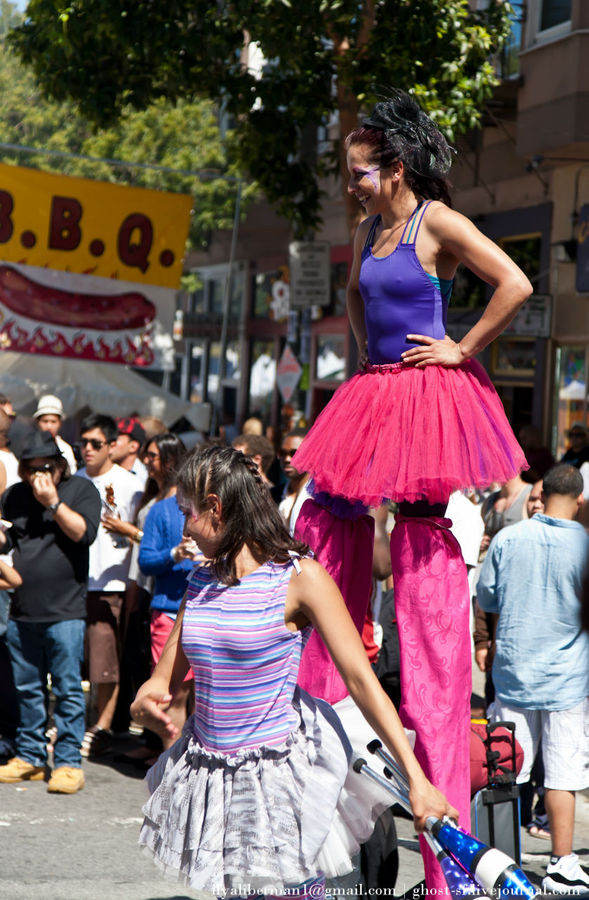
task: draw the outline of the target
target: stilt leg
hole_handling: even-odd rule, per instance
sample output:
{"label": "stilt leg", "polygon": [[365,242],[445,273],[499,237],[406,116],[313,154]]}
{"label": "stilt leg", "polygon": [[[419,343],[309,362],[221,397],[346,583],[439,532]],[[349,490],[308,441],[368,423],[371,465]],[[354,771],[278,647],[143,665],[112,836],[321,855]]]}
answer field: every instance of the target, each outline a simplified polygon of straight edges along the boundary
{"label": "stilt leg", "polygon": [[[460,824],[468,829],[470,821],[470,769],[469,748],[470,700],[472,685],[469,625],[469,591],[466,569],[458,543],[448,527],[449,520],[434,518],[415,518],[398,515],[391,537],[391,555],[400,648],[401,672],[401,703],[400,716],[405,726],[416,731],[415,754],[427,776],[460,812]],[[443,890],[446,886],[445,879],[434,856],[421,838],[427,889]]]}
{"label": "stilt leg", "polygon": [[[374,519],[366,515],[354,520],[339,518],[309,498],[303,505],[296,524],[295,536],[309,545],[318,560],[338,585],[358,632],[362,632],[372,588],[372,567],[374,536]],[[348,692],[320,636],[314,630],[304,649],[299,670],[298,684],[312,695],[334,703],[347,696]]]}

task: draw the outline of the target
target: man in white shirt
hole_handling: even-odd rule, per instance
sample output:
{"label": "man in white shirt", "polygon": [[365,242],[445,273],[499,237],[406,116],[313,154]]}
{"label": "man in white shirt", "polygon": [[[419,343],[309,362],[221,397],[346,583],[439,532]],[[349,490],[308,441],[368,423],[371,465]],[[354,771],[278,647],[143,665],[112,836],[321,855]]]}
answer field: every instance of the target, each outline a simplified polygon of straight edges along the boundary
{"label": "man in white shirt", "polygon": [[304,502],[311,497],[307,487],[309,480],[309,473],[299,473],[292,464],[292,458],[302,443],[308,429],[298,428],[288,433],[283,437],[280,450],[278,454],[283,471],[288,480],[284,492],[284,496],[279,505],[279,511],[286,521],[291,534],[294,534],[297,519]]}
{"label": "man in white shirt", "polygon": [[63,406],[61,400],[56,395],[43,395],[39,399],[37,408],[33,415],[37,423],[39,430],[50,433],[56,442],[70,469],[70,474],[75,474],[77,466],[72,448],[59,434],[64,414]]}
{"label": "man in white shirt", "polygon": [[[107,529],[102,520],[96,540],[90,547],[90,560],[87,605],[87,620],[88,656],[90,680],[96,687],[97,722],[85,733],[82,749],[82,756],[95,756],[110,749],[112,735],[111,726],[118,696],[120,672],[120,631],[131,547],[128,538]],[[93,413],[81,423],[81,451],[85,466],[76,475],[91,480],[101,495],[103,513],[127,521],[133,521],[142,493],[142,484],[135,475],[113,462],[110,455],[118,434],[117,425],[111,417]]]}
{"label": "man in white shirt", "polygon": [[147,480],[147,469],[139,456],[146,441],[146,433],[138,418],[132,416],[116,419],[118,432],[116,440],[110,451],[110,457],[112,461],[138,477],[144,487]]}
{"label": "man in white shirt", "polygon": [[21,480],[18,474],[18,460],[9,447],[9,439],[8,435],[12,424],[12,420],[10,416],[0,408],[0,493],[13,484]]}

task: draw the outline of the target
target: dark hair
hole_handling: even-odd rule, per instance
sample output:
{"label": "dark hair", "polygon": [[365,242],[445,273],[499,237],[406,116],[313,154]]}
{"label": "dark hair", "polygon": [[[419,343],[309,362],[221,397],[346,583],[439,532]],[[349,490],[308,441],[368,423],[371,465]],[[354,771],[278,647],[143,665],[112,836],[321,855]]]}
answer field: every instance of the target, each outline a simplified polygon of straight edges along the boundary
{"label": "dark hair", "polygon": [[346,149],[353,145],[367,145],[371,150],[372,161],[382,168],[389,168],[397,159],[404,163],[405,182],[419,198],[440,200],[448,206],[452,205],[445,176],[451,167],[452,151],[445,138],[434,123],[411,96],[400,90],[394,90],[390,96],[376,104],[369,118],[363,121],[362,127],[356,129],[347,136],[345,143]]}
{"label": "dark hair", "polygon": [[275,458],[275,451],[270,441],[262,435],[248,434],[242,434],[233,439],[231,446],[237,448],[241,446],[245,447],[246,452],[248,456],[253,457],[259,455],[261,459],[261,467],[264,474],[267,474]]}
{"label": "dark hair", "polygon": [[[165,432],[153,436],[146,441],[145,452],[151,444],[156,444],[160,457],[160,465],[163,478],[162,491],[166,492],[177,483],[178,470],[186,453],[186,447],[180,438],[176,434]],[[142,508],[154,497],[158,494],[159,488],[154,478],[148,478],[138,509]]]}
{"label": "dark hair", "polygon": [[253,460],[248,456],[232,448],[207,447],[197,448],[187,456],[178,474],[178,487],[200,512],[206,507],[206,498],[210,493],[218,495],[222,505],[223,536],[215,558],[211,562],[211,568],[217,580],[226,585],[238,584],[234,560],[245,543],[260,563],[268,561],[288,562],[290,550],[302,555],[308,553],[307,545],[292,538]]}
{"label": "dark hair", "polygon": [[119,432],[115,421],[111,416],[95,413],[91,413],[82,420],[80,427],[80,434],[82,435],[87,432],[96,429],[102,431],[107,442],[110,443],[116,441]]}
{"label": "dark hair", "polygon": [[550,469],[544,476],[543,481],[543,491],[545,499],[554,494],[565,496],[578,497],[583,491],[583,478],[579,470],[574,466],[567,464],[558,464]]}
{"label": "dark hair", "polygon": [[0,409],[0,436],[6,437],[12,425],[12,419],[4,410]]}
{"label": "dark hair", "polygon": [[296,427],[283,435],[282,440],[291,437],[305,437],[308,433],[309,429],[305,427]]}

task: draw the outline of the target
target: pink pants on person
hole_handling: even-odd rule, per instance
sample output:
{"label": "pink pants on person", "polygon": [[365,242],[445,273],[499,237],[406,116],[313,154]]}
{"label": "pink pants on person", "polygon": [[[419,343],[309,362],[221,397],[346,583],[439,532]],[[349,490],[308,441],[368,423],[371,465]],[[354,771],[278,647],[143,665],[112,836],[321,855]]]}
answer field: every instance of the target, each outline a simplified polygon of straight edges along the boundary
{"label": "pink pants on person", "polygon": [[[152,667],[152,672],[160,658],[168,638],[175,624],[175,619],[171,617],[161,610],[152,610],[150,626]],[[189,681],[194,677],[191,668],[185,677],[184,682]]]}
{"label": "pink pants on person", "polygon": [[[395,593],[395,604],[400,646],[401,703],[400,716],[405,727],[416,732],[415,754],[427,777],[459,811],[461,825],[468,830],[470,822],[470,700],[472,685],[469,615],[470,595],[466,569],[458,542],[449,529],[450,520],[433,517],[421,518],[398,515],[391,537],[391,556]],[[448,890],[439,864],[424,839],[420,837],[427,889],[442,893]]]}
{"label": "pink pants on person", "polygon": [[[374,534],[374,521],[371,516],[366,515],[354,520],[338,518],[310,498],[303,505],[296,522],[295,533],[296,538],[307,543],[317,559],[335,581],[342,595],[359,634],[362,632],[372,589],[372,569]],[[311,634],[302,654],[297,684],[310,694],[333,704],[348,696],[348,691],[320,635],[314,630]]]}

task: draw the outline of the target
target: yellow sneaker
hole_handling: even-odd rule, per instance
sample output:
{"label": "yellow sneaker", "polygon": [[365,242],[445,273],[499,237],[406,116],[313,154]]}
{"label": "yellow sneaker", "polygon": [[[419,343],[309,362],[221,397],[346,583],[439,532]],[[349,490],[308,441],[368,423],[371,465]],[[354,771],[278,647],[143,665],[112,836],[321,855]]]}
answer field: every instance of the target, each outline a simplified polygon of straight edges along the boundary
{"label": "yellow sneaker", "polygon": [[0,783],[17,783],[25,781],[36,781],[45,780],[48,770],[46,766],[36,766],[18,757],[15,757],[9,760],[7,764],[0,766]]}
{"label": "yellow sneaker", "polygon": [[77,767],[62,766],[53,770],[52,774],[47,787],[48,792],[71,794],[75,793],[83,788],[85,784],[85,778],[82,769]]}

